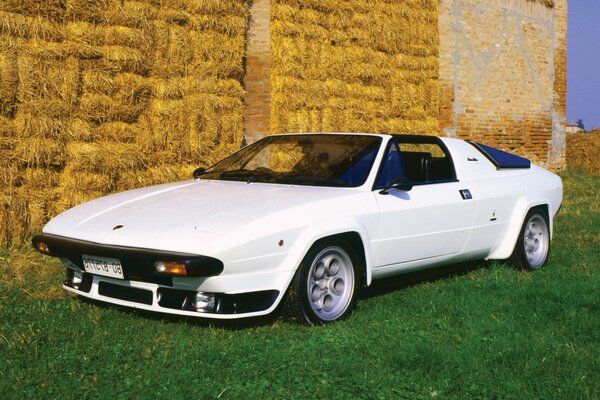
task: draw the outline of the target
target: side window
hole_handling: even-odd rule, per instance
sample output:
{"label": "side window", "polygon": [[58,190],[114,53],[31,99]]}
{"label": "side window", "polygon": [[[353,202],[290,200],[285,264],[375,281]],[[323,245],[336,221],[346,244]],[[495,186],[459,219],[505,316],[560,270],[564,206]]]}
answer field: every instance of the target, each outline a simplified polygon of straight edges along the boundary
{"label": "side window", "polygon": [[389,186],[391,181],[396,178],[405,176],[401,159],[402,157],[398,145],[395,140],[390,140],[383,159],[382,160],[380,169],[376,180],[374,189],[381,189]]}
{"label": "side window", "polygon": [[438,143],[416,142],[400,142],[399,144],[402,156],[402,162],[405,175],[415,184],[437,183],[447,181],[455,180],[455,174],[452,162],[446,151]]}

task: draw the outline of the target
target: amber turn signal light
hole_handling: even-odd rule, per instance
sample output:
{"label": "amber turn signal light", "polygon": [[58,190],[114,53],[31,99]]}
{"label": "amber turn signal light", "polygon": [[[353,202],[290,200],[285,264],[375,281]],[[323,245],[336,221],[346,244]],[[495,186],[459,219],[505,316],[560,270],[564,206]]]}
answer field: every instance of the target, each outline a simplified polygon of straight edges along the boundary
{"label": "amber turn signal light", "polygon": [[44,242],[40,241],[38,242],[34,242],[34,246],[36,250],[43,254],[48,255],[50,254],[50,251],[48,245]]}
{"label": "amber turn signal light", "polygon": [[180,262],[168,261],[156,261],[155,264],[156,271],[159,273],[164,274],[175,276],[186,276],[187,272],[185,264]]}

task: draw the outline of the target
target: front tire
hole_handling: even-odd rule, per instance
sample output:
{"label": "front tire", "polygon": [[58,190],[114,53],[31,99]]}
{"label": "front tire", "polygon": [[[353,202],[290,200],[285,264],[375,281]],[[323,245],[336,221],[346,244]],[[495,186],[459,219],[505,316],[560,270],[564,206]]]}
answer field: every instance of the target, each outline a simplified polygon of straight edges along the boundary
{"label": "front tire", "polygon": [[518,267],[527,270],[536,270],[543,267],[548,258],[550,247],[550,238],[548,218],[547,213],[542,208],[535,208],[530,210],[526,216],[511,258],[514,264]]}
{"label": "front tire", "polygon": [[337,240],[317,242],[309,251],[303,260],[290,285],[284,307],[290,317],[309,324],[323,324],[333,322],[349,316],[356,302],[357,282],[358,278],[357,267],[357,258],[351,248],[345,241]]}

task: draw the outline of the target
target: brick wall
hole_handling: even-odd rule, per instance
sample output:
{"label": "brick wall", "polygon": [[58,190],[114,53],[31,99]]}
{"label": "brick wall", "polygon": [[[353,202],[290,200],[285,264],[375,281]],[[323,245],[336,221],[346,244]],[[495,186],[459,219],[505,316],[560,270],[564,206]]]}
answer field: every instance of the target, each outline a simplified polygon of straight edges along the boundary
{"label": "brick wall", "polygon": [[471,139],[521,154],[544,166],[557,169],[564,165],[565,159],[566,21],[566,0],[557,0],[552,8],[541,3],[522,0],[440,0],[439,5],[441,105],[440,110],[440,133],[447,136]]}
{"label": "brick wall", "polygon": [[269,133],[270,95],[270,75],[271,71],[270,54],[270,0],[254,0],[250,8],[250,20],[246,53],[246,71],[244,79],[244,84],[246,92],[244,117],[245,127],[245,141],[249,144],[261,138]]}

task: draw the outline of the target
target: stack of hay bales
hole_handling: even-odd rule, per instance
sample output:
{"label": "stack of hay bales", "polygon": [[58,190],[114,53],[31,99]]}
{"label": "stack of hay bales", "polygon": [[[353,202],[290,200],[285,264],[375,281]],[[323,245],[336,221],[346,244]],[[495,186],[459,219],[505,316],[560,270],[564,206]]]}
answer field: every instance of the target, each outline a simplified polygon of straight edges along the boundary
{"label": "stack of hay bales", "polygon": [[600,128],[589,133],[571,133],[567,134],[567,152],[566,156],[568,169],[579,169],[594,175],[600,176],[600,159],[598,156],[600,153]]}
{"label": "stack of hay bales", "polygon": [[273,0],[272,5],[271,50],[272,55],[271,132],[342,131],[356,132],[409,133],[437,134],[439,109],[438,62],[439,46],[437,0],[409,0],[394,2],[386,0]]}
{"label": "stack of hay bales", "polygon": [[44,222],[66,208],[112,191],[187,178],[195,167],[208,165],[239,147],[243,134],[242,85],[244,48],[248,8],[245,0],[4,0],[0,4],[0,181],[3,188],[0,198],[0,246],[4,247],[40,229]]}

